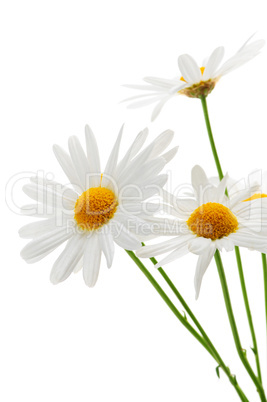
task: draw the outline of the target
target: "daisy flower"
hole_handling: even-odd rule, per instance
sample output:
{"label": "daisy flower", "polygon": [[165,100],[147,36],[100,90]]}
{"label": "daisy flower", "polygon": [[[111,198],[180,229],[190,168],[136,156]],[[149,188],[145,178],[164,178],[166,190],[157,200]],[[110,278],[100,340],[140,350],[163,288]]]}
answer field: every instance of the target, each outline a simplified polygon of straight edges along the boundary
{"label": "daisy flower", "polygon": [[86,125],[85,131],[87,155],[85,153],[77,137],[73,136],[69,139],[69,154],[56,144],[53,148],[55,155],[72,187],[62,185],[56,182],[36,177],[32,178],[30,183],[25,185],[23,191],[38,204],[27,205],[21,209],[24,214],[42,219],[22,227],[19,232],[21,237],[33,239],[21,250],[21,256],[30,264],[43,258],[67,240],[65,248],[54,263],[50,278],[54,285],[68,278],[71,273],[83,268],[83,277],[86,284],[91,287],[95,285],[99,272],[102,252],[109,268],[112,264],[114,253],[114,243],[127,250],[135,250],[141,246],[140,235],[144,238],[144,230],[150,231],[143,217],[153,214],[156,204],[144,202],[150,197],[160,192],[167,180],[167,174],[159,174],[166,164],[176,153],[177,147],[163,154],[173,137],[173,132],[168,130],[160,135],[146,147],[142,149],[148,133],[147,128],[138,135],[122,159],[118,162],[119,149],[123,130],[121,129],[104,169],[101,169],[98,147],[92,130]]}
{"label": "daisy flower", "polygon": [[[267,202],[263,203],[261,199],[250,197],[257,191],[258,186],[250,187],[240,191],[232,197],[226,197],[225,192],[228,180],[227,174],[217,187],[212,184],[201,167],[195,166],[192,170],[192,184],[194,196],[189,198],[176,198],[165,191],[164,198],[169,204],[168,213],[176,217],[178,223],[175,237],[162,243],[143,247],[136,252],[139,257],[150,257],[171,252],[156,265],[157,268],[165,264],[169,263],[190,252],[199,255],[194,279],[196,298],[198,298],[203,277],[214,255],[216,249],[221,250],[231,251],[237,246],[249,248],[263,252],[267,252],[267,241],[266,234],[262,230],[262,223],[267,221]],[[173,234],[173,227],[169,228],[168,219],[165,220],[166,230]]]}
{"label": "daisy flower", "polygon": [[149,85],[124,85],[133,89],[150,91],[143,95],[139,95],[126,99],[125,101],[135,101],[128,105],[128,108],[136,108],[152,104],[157,103],[154,109],[151,117],[152,121],[156,119],[165,103],[175,95],[180,94],[193,98],[199,98],[207,95],[211,93],[219,79],[230,72],[244,64],[259,54],[260,50],[265,44],[265,40],[259,40],[249,43],[251,36],[238,51],[230,58],[221,65],[224,54],[224,47],[221,46],[215,49],[200,68],[196,62],[189,54],[184,54],[178,57],[178,64],[180,71],[180,76],[169,79],[154,77],[145,77],[144,80]]}

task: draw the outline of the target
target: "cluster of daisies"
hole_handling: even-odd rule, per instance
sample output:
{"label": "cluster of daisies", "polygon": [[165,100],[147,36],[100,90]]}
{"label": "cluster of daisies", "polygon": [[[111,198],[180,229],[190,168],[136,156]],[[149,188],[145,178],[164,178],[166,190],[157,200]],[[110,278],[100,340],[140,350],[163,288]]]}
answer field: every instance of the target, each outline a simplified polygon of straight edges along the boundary
{"label": "cluster of daisies", "polygon": [[[19,233],[21,237],[32,240],[22,249],[21,256],[29,263],[39,261],[65,242],[65,247],[54,263],[51,273],[51,282],[56,284],[65,280],[74,272],[82,270],[85,283],[91,287],[95,285],[99,272],[102,254],[104,254],[107,266],[111,267],[114,255],[115,244],[126,250],[135,250],[138,257],[150,257],[166,254],[159,262],[157,267],[167,264],[190,252],[198,255],[195,277],[195,290],[198,297],[203,276],[217,249],[231,251],[236,246],[245,247],[267,253],[267,196],[259,183],[252,183],[241,189],[227,175],[220,181],[214,184],[214,180],[209,179],[201,167],[195,166],[192,170],[192,192],[187,198],[176,197],[163,189],[169,177],[163,172],[165,165],[176,156],[177,147],[167,150],[175,134],[170,130],[165,131],[145,147],[148,132],[147,128],[139,133],[123,157],[119,157],[120,142],[123,136],[123,128],[119,133],[105,167],[101,168],[99,153],[95,137],[91,129],[87,125],[85,129],[86,153],[76,136],[70,137],[68,145],[69,154],[56,144],[53,149],[57,159],[67,177],[69,185],[64,186],[57,182],[34,176],[22,190],[36,202],[22,208],[22,213],[39,219],[22,227]],[[182,76],[171,80],[150,77],[145,79],[150,85],[130,87],[151,90],[146,100],[131,104],[133,107],[158,102],[153,114],[153,120],[168,99],[178,93],[193,97],[207,96],[213,89],[219,78],[257,55],[263,45],[263,40],[250,43],[246,42],[238,52],[220,67],[224,52],[222,47],[216,48],[203,67],[199,68],[193,58],[188,55],[180,56],[178,61]],[[142,247],[142,242],[160,235],[172,237],[160,243]],[[161,202],[155,202],[155,196],[160,197]]]}

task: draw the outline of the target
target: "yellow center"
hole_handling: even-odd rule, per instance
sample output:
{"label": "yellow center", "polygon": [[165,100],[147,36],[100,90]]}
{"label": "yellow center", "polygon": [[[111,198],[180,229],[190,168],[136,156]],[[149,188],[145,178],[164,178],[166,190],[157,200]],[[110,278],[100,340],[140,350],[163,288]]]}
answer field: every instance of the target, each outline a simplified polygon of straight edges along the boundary
{"label": "yellow center", "polygon": [[[206,67],[200,67],[201,74],[203,75],[205,68]],[[180,80],[186,82],[186,81],[183,77],[182,75],[180,79]]]}
{"label": "yellow center", "polygon": [[263,198],[267,198],[267,195],[265,194],[257,193],[255,194],[249,198],[244,200],[243,201],[243,202],[247,201],[251,201],[257,199]]}
{"label": "yellow center", "polygon": [[116,211],[118,204],[117,200],[113,192],[107,188],[101,187],[94,187],[96,188],[91,188],[86,191],[80,196],[76,202],[74,211],[75,211],[74,217],[79,227],[84,230],[91,230],[98,229],[109,221],[113,216]]}
{"label": "yellow center", "polygon": [[204,204],[198,208],[192,213],[187,222],[189,229],[199,237],[209,238],[213,240],[219,239],[228,235],[234,232],[238,229],[238,222],[236,218],[230,210],[230,209],[218,203],[209,202],[209,203]]}

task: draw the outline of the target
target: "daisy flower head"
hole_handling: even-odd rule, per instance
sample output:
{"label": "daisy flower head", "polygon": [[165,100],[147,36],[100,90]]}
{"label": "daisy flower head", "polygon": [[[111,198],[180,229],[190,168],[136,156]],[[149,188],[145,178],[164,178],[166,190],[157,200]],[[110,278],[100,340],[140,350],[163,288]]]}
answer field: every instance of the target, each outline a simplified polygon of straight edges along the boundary
{"label": "daisy flower head", "polygon": [[264,40],[257,40],[250,43],[251,36],[238,51],[230,58],[221,65],[224,54],[224,47],[221,46],[215,49],[202,65],[200,68],[193,57],[187,54],[180,55],[178,58],[178,64],[180,71],[180,75],[171,79],[160,78],[156,77],[145,77],[144,80],[148,85],[124,85],[133,89],[149,91],[143,95],[138,95],[124,100],[133,102],[129,103],[128,108],[136,108],[152,104],[157,103],[152,113],[151,121],[155,120],[166,102],[174,96],[179,94],[194,98],[198,98],[205,97],[211,93],[219,79],[230,72],[239,67],[258,55],[265,42]]}
{"label": "daisy flower head", "polygon": [[170,130],[165,131],[147,146],[143,148],[148,132],[147,128],[139,133],[122,159],[119,161],[119,150],[123,130],[121,129],[104,169],[101,169],[99,153],[95,137],[91,129],[86,125],[85,132],[87,153],[85,153],[77,137],[73,136],[69,138],[69,153],[65,152],[60,146],[54,145],[53,150],[58,161],[67,177],[70,184],[66,186],[43,178],[33,177],[30,183],[25,185],[23,189],[25,193],[37,203],[24,206],[22,210],[23,214],[33,216],[42,219],[22,227],[19,232],[22,238],[33,239],[21,250],[21,256],[29,263],[39,261],[63,243],[67,241],[65,248],[54,263],[50,278],[52,283],[56,284],[63,281],[69,277],[71,273],[83,269],[83,277],[86,284],[91,287],[95,285],[99,272],[102,252],[109,268],[112,264],[114,253],[114,244],[128,250],[135,250],[141,246],[141,240],[149,232],[149,228],[144,218],[153,213],[159,206],[146,200],[160,192],[167,180],[167,174],[160,174],[167,162],[173,158],[177,150],[177,146],[164,153],[171,141],[174,133]]}
{"label": "daisy flower head", "polygon": [[[227,174],[217,186],[213,184],[201,167],[195,166],[192,170],[192,177],[193,197],[185,198],[177,198],[165,191],[164,198],[169,205],[168,212],[175,217],[179,223],[176,227],[176,235],[171,228],[170,234],[176,237],[159,244],[146,246],[137,251],[138,257],[151,257],[166,253],[170,253],[156,265],[157,268],[165,264],[169,263],[190,252],[195,253],[198,257],[194,281],[196,296],[198,298],[203,277],[217,249],[231,251],[237,246],[245,247],[267,253],[267,243],[266,232],[262,230],[262,223],[267,223],[267,203],[260,202],[262,199],[249,199],[258,189],[257,185],[240,191],[231,197],[226,196],[225,192],[228,180]],[[170,229],[166,218],[166,232]]]}

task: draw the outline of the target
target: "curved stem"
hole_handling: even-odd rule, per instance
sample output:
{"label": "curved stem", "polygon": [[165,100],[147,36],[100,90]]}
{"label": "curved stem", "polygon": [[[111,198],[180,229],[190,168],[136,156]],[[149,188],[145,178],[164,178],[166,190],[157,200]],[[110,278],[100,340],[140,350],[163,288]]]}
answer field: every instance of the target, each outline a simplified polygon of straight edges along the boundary
{"label": "curved stem", "polygon": [[228,287],[220,254],[218,250],[216,250],[215,255],[215,259],[220,279],[224,298],[229,320],[236,347],[239,356],[241,360],[249,375],[254,383],[259,394],[260,398],[262,402],[266,402],[266,399],[263,387],[259,380],[252,369],[247,359],[245,350],[242,347],[240,340],[239,334],[237,328],[235,319],[231,303]]}
{"label": "curved stem", "polygon": [[[206,342],[209,346],[213,353],[214,358],[227,376],[230,382],[235,388],[241,400],[245,402],[249,402],[248,400],[238,383],[235,376],[231,374],[230,368],[226,366],[224,362],[211,341],[201,325],[185,301],[180,293],[166,273],[161,266],[158,270],[175,295],[182,305],[200,332]],[[153,257],[150,259],[155,266],[157,264],[157,260]]]}
{"label": "curved stem", "polygon": [[235,250],[238,267],[239,274],[240,280],[246,311],[247,316],[251,333],[253,344],[253,349],[252,349],[255,355],[258,378],[261,383],[262,383],[260,364],[258,350],[256,337],[253,323],[252,316],[249,304],[248,298],[243,271],[242,263],[239,248],[235,246]]}

